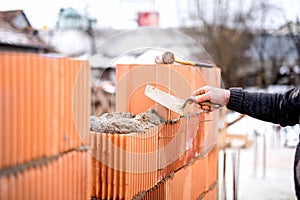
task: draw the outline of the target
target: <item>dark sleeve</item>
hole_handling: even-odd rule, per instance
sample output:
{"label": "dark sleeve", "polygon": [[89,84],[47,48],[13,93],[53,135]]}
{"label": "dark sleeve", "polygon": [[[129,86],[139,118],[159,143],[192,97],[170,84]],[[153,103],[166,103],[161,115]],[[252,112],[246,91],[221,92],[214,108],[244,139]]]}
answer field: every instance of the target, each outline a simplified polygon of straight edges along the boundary
{"label": "dark sleeve", "polygon": [[274,93],[252,92],[248,92],[244,90],[236,88],[230,88],[230,98],[226,108],[236,111],[243,114],[246,114],[254,118],[270,122],[284,126],[291,125],[291,126],[295,125],[299,123],[300,107],[300,87],[296,87],[282,94],[280,93]]}

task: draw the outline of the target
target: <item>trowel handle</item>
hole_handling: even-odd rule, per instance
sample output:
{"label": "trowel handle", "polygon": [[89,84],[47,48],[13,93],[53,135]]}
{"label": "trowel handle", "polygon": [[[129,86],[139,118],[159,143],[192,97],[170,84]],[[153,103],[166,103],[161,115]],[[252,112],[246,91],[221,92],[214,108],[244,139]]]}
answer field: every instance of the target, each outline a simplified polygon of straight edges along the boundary
{"label": "trowel handle", "polygon": [[197,103],[200,104],[202,106],[207,106],[211,107],[215,109],[217,109],[221,107],[219,104],[215,104],[208,101],[204,101],[206,102]]}
{"label": "trowel handle", "polygon": [[194,96],[192,96],[188,98],[187,101],[193,102],[198,104],[202,106],[208,106],[213,108],[216,109],[222,107],[218,104],[212,103],[209,101],[201,102],[199,103]]}

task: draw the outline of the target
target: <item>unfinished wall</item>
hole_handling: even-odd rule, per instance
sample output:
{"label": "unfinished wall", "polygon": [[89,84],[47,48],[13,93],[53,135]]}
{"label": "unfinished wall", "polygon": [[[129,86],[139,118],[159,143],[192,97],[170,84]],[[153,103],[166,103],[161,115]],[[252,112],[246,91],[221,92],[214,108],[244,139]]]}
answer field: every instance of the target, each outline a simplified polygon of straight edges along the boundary
{"label": "unfinished wall", "polygon": [[[190,95],[193,89],[207,84],[219,86],[220,78],[220,69],[195,68],[190,66],[162,65],[121,65],[117,67],[117,110],[125,112],[131,112],[137,114],[151,108],[157,109],[168,121],[151,128],[145,132],[139,132],[127,134],[101,133],[89,132],[88,127],[89,109],[90,105],[89,68],[84,62],[67,58],[56,58],[33,54],[22,54],[0,53],[0,108],[1,112],[0,127],[0,199],[133,199],[216,199],[217,191],[217,148],[215,144],[218,133],[217,126],[218,112],[208,113],[200,113],[182,117],[158,105],[144,96],[143,92],[146,84],[152,84],[179,97],[184,98]],[[92,151],[88,152],[84,144],[90,145]],[[189,107],[187,111],[194,111],[194,107]]]}
{"label": "unfinished wall", "polygon": [[[88,131],[89,102],[89,68],[84,62],[65,58],[57,58],[34,54],[8,53],[0,53],[0,108],[1,112],[0,127],[0,199],[6,200],[13,199],[90,199],[91,157],[81,142],[79,131]],[[75,119],[82,124],[76,124]]]}
{"label": "unfinished wall", "polygon": [[193,114],[181,116],[159,105],[145,96],[144,91],[146,85],[150,84],[184,99],[191,95],[193,90],[201,86],[208,85],[220,87],[220,68],[201,68],[179,65],[117,65],[117,72],[116,111],[131,112],[135,114],[144,112],[150,108],[154,109],[168,121],[146,131],[128,134],[108,133],[99,133],[91,132],[92,137],[91,144],[94,155],[92,166],[93,175],[92,186],[92,199],[213,199],[217,199],[217,181],[218,149],[215,145],[219,132],[218,128],[219,110],[211,113],[197,113],[196,107],[188,107],[187,110]]}

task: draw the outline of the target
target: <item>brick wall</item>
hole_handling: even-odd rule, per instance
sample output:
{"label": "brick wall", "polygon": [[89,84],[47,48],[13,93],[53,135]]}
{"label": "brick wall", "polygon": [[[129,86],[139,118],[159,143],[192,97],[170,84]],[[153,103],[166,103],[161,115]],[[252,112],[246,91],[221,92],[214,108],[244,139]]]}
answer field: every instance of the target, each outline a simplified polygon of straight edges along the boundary
{"label": "brick wall", "polygon": [[[150,108],[154,109],[168,121],[144,133],[120,134],[92,133],[92,148],[95,155],[92,166],[93,176],[92,187],[92,199],[193,199],[217,199],[217,183],[218,149],[215,145],[219,133],[218,126],[219,112],[215,111],[211,113],[196,113],[192,115],[181,116],[159,105],[145,96],[144,91],[146,85],[150,84],[183,99],[188,97],[193,90],[201,86],[208,85],[220,87],[220,70],[215,67],[210,69],[179,65],[118,65],[116,69],[117,77],[116,110],[137,114],[145,111]],[[189,111],[193,112],[196,108],[190,107]],[[134,157],[142,154],[142,158]]]}
{"label": "brick wall", "polygon": [[[67,58],[57,58],[34,54],[0,53],[0,107],[1,111],[0,130],[0,199],[117,199],[216,199],[217,193],[217,153],[218,149],[215,144],[218,133],[218,112],[204,113],[181,117],[177,114],[160,106],[143,95],[145,84],[152,84],[179,97],[184,98],[190,95],[193,90],[204,85],[211,85],[220,86],[220,71],[217,67],[212,69],[173,65],[117,65],[117,90],[116,105],[118,111],[132,112],[136,114],[144,111],[151,107],[156,109],[169,121],[142,133],[120,134],[94,133],[88,131],[88,119],[90,110],[89,66],[84,62]],[[193,111],[193,107],[188,110]],[[171,150],[166,147],[171,146]]]}
{"label": "brick wall", "polygon": [[89,68],[86,63],[68,58],[59,58],[49,57],[37,54],[9,53],[0,53],[0,108],[1,112],[0,127],[0,199],[89,199],[91,175],[89,167],[91,163],[91,155],[87,151],[81,140],[88,131],[88,126],[89,104]]}

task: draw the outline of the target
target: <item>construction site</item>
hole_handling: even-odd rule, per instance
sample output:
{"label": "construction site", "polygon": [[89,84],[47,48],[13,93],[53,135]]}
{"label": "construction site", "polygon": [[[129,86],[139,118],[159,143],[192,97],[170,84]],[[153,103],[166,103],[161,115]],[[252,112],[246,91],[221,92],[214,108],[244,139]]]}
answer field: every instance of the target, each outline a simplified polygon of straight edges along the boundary
{"label": "construction site", "polygon": [[[98,104],[93,103],[93,90],[90,86],[90,66],[85,62],[67,58],[55,58],[33,54],[13,53],[1,53],[1,86],[5,94],[0,107],[7,114],[1,121],[2,132],[1,147],[1,199],[217,199],[226,193],[236,199],[238,195],[238,187],[242,188],[244,184],[239,184],[239,153],[245,149],[257,149],[249,154],[252,160],[247,167],[252,174],[255,165],[266,170],[266,159],[264,163],[254,156],[266,156],[266,144],[259,142],[262,136],[252,137],[251,130],[239,131],[234,134],[227,133],[228,127],[246,116],[237,116],[231,122],[225,119],[227,110],[221,109],[208,113],[191,106],[186,108],[182,116],[145,96],[145,87],[150,84],[168,93],[184,98],[188,97],[195,88],[207,84],[220,87],[220,69],[213,65],[209,68],[193,67],[189,65],[173,64],[121,64],[116,67],[117,80],[116,95],[105,95],[110,107],[115,104],[116,108],[110,108],[111,112],[99,113],[90,110],[99,111]],[[274,135],[271,139],[280,143],[283,139],[275,139],[281,135]],[[9,75],[19,70],[23,71],[17,76]],[[263,171],[259,168],[257,174]]]}
{"label": "construction site", "polygon": [[[178,200],[273,199],[296,199],[293,182],[293,166],[294,152],[299,141],[299,125],[283,127],[232,111],[223,106],[209,102],[196,103],[192,92],[206,85],[222,89],[232,85],[243,84],[247,91],[276,92],[285,92],[300,82],[300,74],[296,62],[288,65],[289,60],[284,61],[276,76],[270,73],[274,70],[271,60],[265,60],[265,76],[260,76],[259,68],[255,69],[244,63],[244,68],[236,69],[224,67],[226,59],[216,58],[218,54],[211,53],[202,40],[192,28],[171,29],[154,26],[159,20],[158,12],[140,13],[137,23],[142,24],[151,19],[150,24],[133,29],[123,31],[117,30],[91,31],[90,22],[85,35],[72,35],[77,42],[81,37],[84,44],[88,44],[88,51],[65,46],[45,41],[41,34],[53,37],[58,42],[68,37],[70,29],[59,29],[46,33],[36,32],[29,22],[24,12],[20,10],[0,12],[0,188],[0,200],[33,200],[37,199],[62,200],[76,199],[81,200]],[[73,15],[67,15],[73,9],[61,9],[58,26],[71,25],[65,22]],[[209,106],[211,111],[204,110],[201,106]],[[253,58],[252,63],[260,63]],[[288,68],[289,72],[279,72]]]}
{"label": "construction site", "polygon": [[[52,199],[151,199],[198,198],[213,199],[217,197],[218,148],[216,142],[219,135],[218,124],[219,112],[209,113],[196,113],[181,116],[163,107],[155,107],[156,103],[143,94],[145,85],[150,83],[157,84],[156,80],[161,80],[161,89],[168,90],[162,84],[175,86],[168,91],[184,95],[190,93],[191,88],[182,89],[184,85],[195,88],[204,83],[201,74],[211,77],[211,84],[220,84],[220,70],[216,68],[206,69],[194,68],[187,66],[165,64],[155,65],[123,65],[117,68],[117,81],[123,82],[116,89],[116,105],[118,112],[113,112],[90,119],[90,107],[89,66],[80,61],[63,58],[54,59],[36,55],[3,53],[1,57],[1,74],[6,75],[1,79],[3,88],[7,96],[3,100],[2,109],[8,113],[2,121],[1,168],[1,199],[35,199],[45,197]],[[22,66],[24,72],[13,79],[9,78],[12,68],[12,62],[16,62],[17,67]],[[189,81],[191,74],[198,76],[194,83],[190,82],[182,83],[184,77]],[[177,75],[168,80],[163,79],[170,73]],[[15,127],[12,119],[16,119],[20,125]],[[47,74],[47,70],[52,73],[46,77],[39,74]],[[142,73],[137,73],[133,70],[146,70]],[[42,69],[38,66],[42,63],[46,65]],[[132,79],[137,80],[136,85],[132,84]],[[142,78],[134,75],[148,75]],[[198,74],[199,69],[204,72]],[[131,78],[122,77],[126,75]]]}

